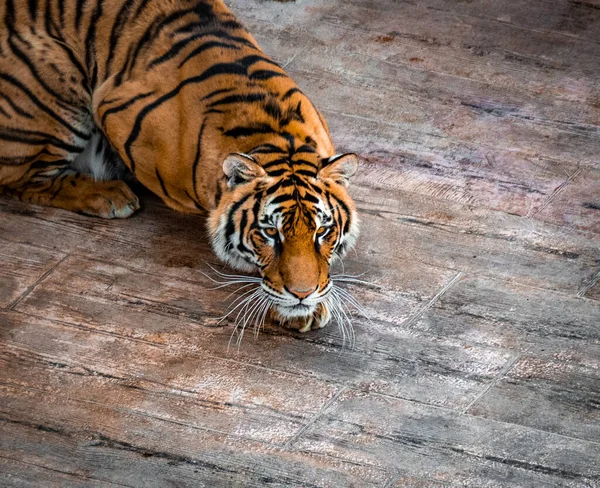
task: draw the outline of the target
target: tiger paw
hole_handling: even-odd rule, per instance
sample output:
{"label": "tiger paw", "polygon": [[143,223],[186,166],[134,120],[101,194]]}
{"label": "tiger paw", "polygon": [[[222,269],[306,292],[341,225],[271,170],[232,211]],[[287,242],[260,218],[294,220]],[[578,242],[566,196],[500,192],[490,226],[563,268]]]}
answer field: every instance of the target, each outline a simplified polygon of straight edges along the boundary
{"label": "tiger paw", "polygon": [[121,181],[103,181],[99,182],[94,182],[80,198],[80,207],[79,211],[84,214],[108,219],[119,218],[127,218],[140,208],[138,197],[133,192],[125,182]]}
{"label": "tiger paw", "polygon": [[331,318],[330,313],[327,307],[321,302],[317,307],[317,309],[314,314],[306,319],[304,325],[297,330],[302,333],[323,328],[330,322]]}

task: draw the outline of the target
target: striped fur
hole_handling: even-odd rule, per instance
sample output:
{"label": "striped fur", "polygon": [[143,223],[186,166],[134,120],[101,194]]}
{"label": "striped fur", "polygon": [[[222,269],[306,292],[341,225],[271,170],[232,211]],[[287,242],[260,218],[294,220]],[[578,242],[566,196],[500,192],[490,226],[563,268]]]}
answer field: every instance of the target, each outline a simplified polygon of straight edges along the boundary
{"label": "striped fur", "polygon": [[210,212],[209,225],[216,254],[228,263],[242,269],[261,269],[264,288],[284,318],[314,316],[329,286],[329,263],[354,243],[358,230],[354,207],[346,191],[348,179],[356,171],[357,159],[354,155],[335,156],[326,123],[315,107],[283,70],[266,55],[221,0],[0,0],[0,157],[0,191],[24,200],[106,218],[129,216],[140,207],[137,198],[120,176],[128,172],[175,210],[194,213]]}

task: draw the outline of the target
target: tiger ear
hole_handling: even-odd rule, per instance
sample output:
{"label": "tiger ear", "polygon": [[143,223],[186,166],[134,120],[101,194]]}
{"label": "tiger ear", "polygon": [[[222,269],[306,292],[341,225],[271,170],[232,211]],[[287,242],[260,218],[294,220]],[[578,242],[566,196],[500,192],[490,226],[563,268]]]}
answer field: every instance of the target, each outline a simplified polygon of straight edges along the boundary
{"label": "tiger ear", "polygon": [[247,155],[239,153],[232,153],[226,157],[222,165],[223,171],[227,178],[227,184],[229,188],[233,188],[241,184],[246,183],[256,178],[267,175],[266,174],[263,168],[259,166],[253,158]]}
{"label": "tiger ear", "polygon": [[318,177],[322,179],[328,178],[333,180],[337,183],[346,187],[348,186],[350,178],[355,174],[358,168],[359,160],[357,155],[353,153],[349,153],[345,154],[339,154],[323,160],[323,166],[318,173]]}

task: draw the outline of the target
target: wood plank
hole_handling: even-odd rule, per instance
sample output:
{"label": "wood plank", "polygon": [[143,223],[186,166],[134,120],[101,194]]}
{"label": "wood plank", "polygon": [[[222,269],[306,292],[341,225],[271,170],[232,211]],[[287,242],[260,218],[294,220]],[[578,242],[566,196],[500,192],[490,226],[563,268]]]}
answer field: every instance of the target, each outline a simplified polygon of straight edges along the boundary
{"label": "wood plank", "polygon": [[[384,470],[345,462],[317,455],[295,453],[263,444],[191,428],[179,423],[124,411],[121,407],[118,397],[106,396],[104,403],[94,403],[57,393],[48,395],[32,386],[27,388],[4,384],[0,385],[3,398],[2,436],[0,436],[0,455],[48,469],[81,475],[85,478],[102,480],[107,486],[121,485],[136,487],[161,488],[165,486],[200,487],[220,486],[243,487],[281,487],[304,486],[313,488],[322,487],[368,487],[381,485],[390,474]],[[71,375],[72,381],[76,381],[76,376]]]}
{"label": "wood plank", "polygon": [[585,297],[596,300],[600,301],[600,282],[597,282],[587,290],[585,294]]}
{"label": "wood plank", "polygon": [[[362,2],[345,2],[343,9],[328,1],[290,14],[292,6],[276,6],[253,2],[235,2],[234,7],[246,21],[250,21],[257,37],[269,52],[290,51],[289,43],[307,45],[287,68],[320,108],[372,118],[402,127],[406,136],[424,137],[425,148],[435,143],[434,135],[450,141],[465,143],[498,152],[519,150],[530,157],[546,157],[576,164],[582,159],[573,159],[573,145],[577,144],[579,157],[585,153],[592,162],[596,159],[590,147],[598,148],[598,130],[597,87],[593,80],[598,73],[598,53],[595,46],[584,47],[572,38],[552,38],[547,34],[516,31],[508,24],[474,18],[460,18],[455,14],[390,0],[373,5]],[[271,20],[275,17],[279,21],[275,26]]]}
{"label": "wood plank", "polygon": [[590,356],[565,351],[546,356],[525,356],[519,359],[506,375],[499,381],[469,410],[471,414],[514,424],[530,426],[538,429],[596,442],[600,441],[600,355]]}
{"label": "wood plank", "polygon": [[536,212],[533,217],[540,220],[573,227],[579,230],[600,234],[600,170],[587,169],[582,171],[566,185],[557,189],[560,190],[548,205]]}
{"label": "wood plank", "polygon": [[11,242],[0,237],[0,308],[7,308],[22,296],[32,286],[41,278],[55,267],[65,255],[61,253],[51,251],[30,245]]}
{"label": "wood plank", "polygon": [[596,301],[516,284],[510,282],[475,276],[471,276],[464,279],[451,289],[416,321],[409,325],[411,329],[450,341],[466,341],[490,347],[501,347],[524,354],[553,354],[580,357],[600,357],[600,308]]}
{"label": "wood plank", "polygon": [[[428,266],[502,277],[530,285],[575,292],[594,271],[600,258],[600,251],[593,236],[471,205],[451,202],[397,189],[378,189],[356,185],[350,189],[361,211],[363,231],[356,252],[351,252],[345,260],[346,271],[358,274],[366,272],[362,279],[379,279],[390,272],[388,260],[393,259],[402,270],[402,279],[389,276],[385,284],[396,283],[398,291],[421,300],[433,295],[451,274],[433,270]],[[4,215],[0,222],[0,232],[20,242],[26,242],[123,264],[132,269],[153,270],[158,274],[196,281],[204,279],[201,272],[206,261],[221,269],[208,244],[201,219],[172,212],[154,198],[144,195],[145,210],[133,218],[110,224],[86,217],[5,200],[0,202],[0,209]],[[35,215],[20,215],[26,209]]]}
{"label": "wood plank", "polygon": [[[42,486],[45,488],[63,488],[68,486],[69,488],[92,487],[110,488],[126,486],[128,485],[112,483],[107,483],[100,480],[88,477],[84,478],[75,473],[65,472],[61,470],[62,466],[58,465],[54,468],[47,468],[28,462],[18,461],[8,458],[0,457],[0,482],[4,488],[38,488]],[[8,435],[4,424],[1,430],[3,436]]]}
{"label": "wood plank", "polygon": [[600,482],[600,469],[596,460],[600,458],[600,444],[556,435],[523,427],[460,414],[442,409],[355,391],[347,391],[304,434],[294,445],[299,452],[319,453],[333,458],[386,469],[397,469],[404,475],[445,482],[452,486],[504,486],[519,487],[542,486],[568,486],[572,487],[595,486]]}
{"label": "wood plank", "polygon": [[[507,351],[477,348],[465,349],[463,345],[437,346],[418,336],[403,333],[398,324],[420,310],[442,285],[438,269],[430,269],[420,266],[420,287],[429,287],[431,294],[417,300],[414,295],[397,293],[391,285],[387,290],[359,290],[362,302],[373,301],[366,309],[373,318],[373,323],[355,316],[356,346],[352,351],[341,334],[333,327],[305,336],[273,327],[253,343],[250,335],[239,351],[227,348],[233,331],[231,319],[225,322],[228,326],[213,328],[226,309],[223,302],[230,291],[208,289],[213,286],[206,277],[203,282],[183,281],[80,258],[71,258],[19,305],[18,310],[73,324],[79,324],[122,337],[130,337],[168,345],[183,355],[191,353],[199,356],[229,357],[306,377],[352,385],[427,402],[464,408],[500,370],[511,355]],[[332,354],[339,365],[332,369]],[[397,348],[398,341],[405,345]]]}
{"label": "wood plank", "polygon": [[173,342],[168,346],[118,338],[112,335],[97,333],[24,316],[5,315],[0,354],[3,364],[3,379],[8,382],[34,388],[48,396],[54,393],[104,405],[107,397],[115,398],[124,414],[137,414],[179,423],[193,429],[203,429],[272,444],[283,444],[297,434],[327,403],[341,387],[315,380],[203,355],[192,357],[175,347]]}
{"label": "wood plank", "polygon": [[[421,198],[413,193],[375,192],[355,188],[353,192],[359,202],[363,217],[362,224],[363,234],[377,238],[361,241],[361,254],[384,256],[394,269],[403,270],[414,262],[488,276],[537,287],[576,293],[582,284],[595,270],[600,253],[594,238],[571,232],[563,233],[556,227],[546,227],[535,222],[491,212],[482,212],[476,207],[447,205],[442,202],[426,202],[427,198]],[[482,220],[486,217],[491,218],[487,223]],[[415,209],[423,203],[422,210]]]}

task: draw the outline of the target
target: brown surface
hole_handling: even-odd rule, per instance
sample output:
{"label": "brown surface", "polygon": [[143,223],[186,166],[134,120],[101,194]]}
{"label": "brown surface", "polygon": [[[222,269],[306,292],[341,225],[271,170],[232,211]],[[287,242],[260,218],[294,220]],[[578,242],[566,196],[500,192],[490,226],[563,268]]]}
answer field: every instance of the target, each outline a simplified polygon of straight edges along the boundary
{"label": "brown surface", "polygon": [[217,324],[233,298],[228,289],[213,290],[208,263],[225,270],[211,253],[202,219],[174,213],[142,191],[143,211],[127,221],[105,221],[1,199],[0,207],[0,485],[18,487],[125,486],[129,487],[202,486],[279,487],[600,486],[600,97],[600,4],[596,1],[420,1],[304,0],[288,1],[229,1],[266,50],[284,66],[326,115],[338,148],[359,152],[363,164],[352,189],[363,223],[363,237],[345,262],[345,270],[380,287],[349,286],[371,319],[353,314],[357,345],[349,350],[335,326],[303,335],[270,327],[255,340],[249,333],[239,349],[227,346],[233,330],[231,319]]}

